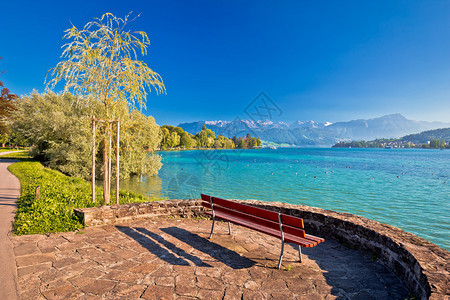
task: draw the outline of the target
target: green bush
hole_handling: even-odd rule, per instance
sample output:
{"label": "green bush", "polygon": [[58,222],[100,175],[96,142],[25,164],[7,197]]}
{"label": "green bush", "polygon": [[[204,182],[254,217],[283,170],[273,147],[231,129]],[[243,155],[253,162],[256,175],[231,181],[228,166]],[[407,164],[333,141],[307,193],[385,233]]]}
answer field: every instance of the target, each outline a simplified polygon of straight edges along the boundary
{"label": "green bush", "polygon": [[[89,179],[91,175],[92,163],[92,115],[99,116],[104,114],[104,107],[91,99],[73,96],[69,93],[63,94],[46,93],[42,94],[33,93],[16,101],[15,108],[8,122],[11,131],[29,142],[33,146],[30,153],[33,158],[40,161],[46,166],[62,172],[67,175]],[[122,105],[115,108],[116,118],[120,119],[120,178],[127,178],[133,175],[144,176],[151,176],[157,174],[162,165],[160,156],[152,152],[160,144],[161,138],[160,130],[153,117],[148,117],[135,110],[129,112],[127,107]],[[104,123],[98,123],[96,133],[97,168],[96,173],[98,178],[102,178],[102,138],[106,135]],[[112,158],[112,172],[115,173],[115,149]]]}
{"label": "green bush", "polygon": [[[21,183],[21,195],[18,201],[18,206],[14,226],[15,234],[19,235],[28,234],[40,234],[52,232],[60,232],[73,231],[82,228],[83,224],[74,214],[73,209],[97,206],[100,203],[92,203],[91,194],[91,186],[89,182],[80,178],[69,177],[59,172],[44,167],[38,162],[31,162],[23,161],[10,165],[9,170],[18,177]],[[120,190],[119,199],[120,203],[141,202],[150,201],[147,197],[130,192]],[[102,192],[100,188],[96,188],[96,199],[102,199]],[[40,197],[36,199],[36,187],[40,186]]]}

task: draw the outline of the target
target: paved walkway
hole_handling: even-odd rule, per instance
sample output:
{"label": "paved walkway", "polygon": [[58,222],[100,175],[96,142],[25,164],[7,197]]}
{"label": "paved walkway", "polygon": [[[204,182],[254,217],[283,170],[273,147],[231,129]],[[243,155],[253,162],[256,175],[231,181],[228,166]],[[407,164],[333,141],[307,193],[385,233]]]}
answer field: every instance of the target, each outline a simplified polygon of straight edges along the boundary
{"label": "paved walkway", "polygon": [[[14,256],[12,248],[12,244],[8,235],[9,235],[12,229],[12,223],[14,219],[17,199],[20,195],[20,184],[18,179],[7,170],[7,167],[17,161],[13,160],[3,159],[0,162],[0,269],[1,299],[17,299],[18,292],[17,285],[17,276],[16,267],[14,263]],[[0,155],[11,153],[12,152],[2,152]]]}
{"label": "paved walkway", "polygon": [[217,223],[212,240],[208,240],[211,220],[165,219],[141,221],[119,226],[108,226],[87,228],[79,232],[44,235],[12,236],[22,299],[51,299],[62,298],[95,299],[101,298],[116,299],[199,299],[409,299],[408,292],[397,277],[383,266],[357,251],[347,248],[329,239],[313,248],[303,249],[304,263],[298,263],[297,249],[289,245],[285,249],[285,254],[281,271],[276,269],[280,248],[280,240],[242,227],[232,225],[233,235],[228,235],[227,223]]}

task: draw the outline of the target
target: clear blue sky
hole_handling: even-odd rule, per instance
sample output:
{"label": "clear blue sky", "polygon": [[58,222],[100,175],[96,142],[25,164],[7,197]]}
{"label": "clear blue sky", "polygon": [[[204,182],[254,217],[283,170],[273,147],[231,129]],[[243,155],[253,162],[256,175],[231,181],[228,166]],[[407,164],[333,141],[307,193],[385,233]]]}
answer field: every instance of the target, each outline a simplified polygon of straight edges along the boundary
{"label": "clear blue sky", "polygon": [[17,1],[5,1],[1,4],[0,33],[0,68],[7,71],[1,78],[11,91],[20,95],[30,94],[33,89],[43,92],[46,72],[58,63],[61,52],[63,31],[71,26],[70,22],[79,27],[108,11],[120,17],[131,11],[142,15],[130,28],[148,32],[151,42],[149,54],[143,59],[164,78],[168,94],[157,96],[153,92],[148,99],[147,113],[154,116],[159,124],[176,124],[188,121],[245,118],[244,109],[261,91],[265,91],[284,113],[276,120],[292,121],[296,120],[339,121],[361,118],[370,118],[392,113],[401,113],[409,119],[450,122],[450,0],[418,1],[221,1],[217,0],[149,1]]}

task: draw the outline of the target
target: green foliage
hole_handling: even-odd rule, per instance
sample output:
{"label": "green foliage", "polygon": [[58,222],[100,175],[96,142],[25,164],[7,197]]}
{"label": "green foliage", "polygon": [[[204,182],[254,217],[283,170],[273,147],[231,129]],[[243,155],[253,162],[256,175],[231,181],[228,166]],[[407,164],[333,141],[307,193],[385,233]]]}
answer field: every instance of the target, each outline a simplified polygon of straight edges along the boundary
{"label": "green foliage", "polygon": [[216,137],[214,132],[206,127],[206,124],[201,131],[195,135],[186,132],[181,128],[168,125],[163,125],[161,128],[162,141],[159,149],[165,150],[169,148],[174,149],[174,148],[179,149],[207,148],[230,149],[235,148],[233,141],[223,136],[218,136]]}
{"label": "green foliage", "polygon": [[12,114],[10,128],[19,135],[31,142],[34,146],[31,153],[32,156],[42,161],[53,168],[75,176],[88,178],[91,166],[89,159],[91,149],[90,126],[90,121],[88,117],[95,108],[90,106],[88,102],[83,98],[74,96],[70,94],[58,95],[51,93],[42,95],[34,93],[30,96],[23,97],[16,102],[16,109]]}
{"label": "green foliage", "polygon": [[438,129],[425,131],[420,133],[408,135],[402,138],[402,140],[409,141],[415,144],[425,144],[429,141],[434,140],[444,141],[448,143],[450,143],[450,128],[441,128],[443,129]]}
{"label": "green foliage", "polygon": [[167,140],[167,145],[172,148],[173,148],[179,145],[180,143],[180,136],[176,133],[178,132],[173,131],[169,136]]}
{"label": "green foliage", "polygon": [[239,137],[239,138],[235,136],[232,139],[235,144],[236,144],[236,148],[245,149],[257,148],[261,146],[261,141],[259,138],[251,137],[252,136],[248,133],[245,138]]}
{"label": "green foliage", "polygon": [[196,139],[195,141],[195,136],[184,131],[182,128],[169,125],[163,125],[161,128],[162,140],[160,145],[160,149],[165,150],[169,148],[173,148],[190,149],[194,148],[197,144]]}
{"label": "green foliage", "polygon": [[[16,101],[16,109],[12,114],[10,121],[10,127],[12,131],[28,140],[33,146],[31,155],[48,166],[69,175],[88,179],[91,175],[92,161],[91,157],[92,145],[91,114],[100,113],[104,108],[96,102],[92,102],[82,97],[73,96],[69,93],[62,95],[57,95],[53,93],[49,93],[42,95],[36,93]],[[161,137],[159,128],[152,117],[147,117],[136,111],[127,114],[126,107],[122,107],[120,151],[120,176],[125,179],[131,175],[155,175],[161,167],[160,157],[146,151],[156,149],[160,143]],[[97,141],[96,147],[99,157],[101,157],[100,141]],[[95,173],[101,175],[100,163],[96,163],[99,170]],[[97,128],[97,135],[103,129],[100,124]],[[115,166],[115,156],[112,161]]]}
{"label": "green foliage", "polygon": [[429,147],[435,149],[445,149],[446,147],[445,141],[444,140],[432,139],[430,141]]}
{"label": "green foliage", "polygon": [[[90,185],[84,180],[77,178],[72,178],[65,176],[59,172],[44,168],[39,162],[19,162],[8,167],[12,173],[18,177],[21,183],[21,196],[18,201],[18,207],[14,226],[16,234],[29,234],[64,231],[72,231],[80,228],[83,226],[73,213],[73,208],[80,207],[89,207],[93,205],[90,199]],[[36,200],[35,193],[36,186],[40,186],[41,192],[40,198]]]}
{"label": "green foliage", "polygon": [[[59,172],[44,167],[38,162],[19,162],[10,166],[9,170],[18,177],[21,183],[21,195],[18,201],[18,207],[14,227],[15,233],[19,235],[26,234],[41,234],[51,232],[60,232],[76,230],[83,227],[82,223],[75,215],[73,211],[74,208],[92,207],[98,204],[92,203],[91,196],[91,186],[88,182],[80,178],[75,178],[66,176]],[[120,203],[141,202],[150,200],[144,196],[124,191],[120,191]],[[96,188],[97,200],[102,196],[101,189]],[[36,200],[36,187],[40,186],[40,197]]]}
{"label": "green foliage", "polygon": [[170,136],[170,132],[168,128],[164,126],[168,126],[166,125],[165,124],[162,128],[161,126],[161,132],[162,136],[161,147],[165,147],[167,145],[168,137]]}
{"label": "green foliage", "polygon": [[[8,133],[4,132],[3,134],[0,134],[0,144],[2,147],[21,148],[28,145],[28,141],[21,136],[19,135],[15,132],[11,132],[8,127]],[[5,121],[5,125],[10,121],[10,117],[4,119]]]}
{"label": "green foliage", "polygon": [[[65,81],[64,91],[85,96],[89,103],[101,103],[103,108],[100,115],[96,114],[109,122],[113,119],[123,121],[123,118],[130,117],[127,113],[129,108],[136,109],[136,102],[141,109],[145,106],[148,92],[154,89],[157,94],[165,92],[165,87],[159,74],[150,69],[146,64],[138,59],[138,53],[143,56],[147,54],[147,48],[150,44],[147,34],[142,31],[131,32],[125,28],[130,21],[128,14],[124,19],[118,18],[109,12],[89,23],[80,30],[74,26],[66,31],[63,39],[70,40],[63,47],[62,60],[52,70],[51,75],[52,79],[47,83],[47,88],[54,88],[58,82]],[[108,166],[112,159],[109,143],[112,137],[112,131],[110,126],[104,126],[97,136],[101,136],[103,144],[103,161],[104,201],[109,204],[109,179],[111,175]],[[151,163],[134,165],[144,167],[136,171],[140,175],[152,170]],[[152,157],[150,161],[158,161],[157,157]],[[71,173],[76,169],[70,168]]]}
{"label": "green foliage", "polygon": [[71,91],[76,94],[89,95],[103,103],[106,109],[106,117],[114,117],[114,103],[126,103],[134,109],[137,101],[140,107],[145,107],[147,92],[154,88],[157,93],[165,93],[165,88],[160,75],[148,67],[146,63],[138,60],[138,53],[143,56],[147,54],[147,47],[151,44],[146,32],[140,31],[131,32],[124,29],[130,21],[128,15],[123,18],[118,18],[109,12],[94,20],[86,24],[82,30],[74,26],[66,30],[63,39],[70,41],[63,46],[62,58],[67,59],[58,63],[51,73],[52,78],[48,83],[48,87],[54,88],[59,81],[65,80],[65,92]]}
{"label": "green foliage", "polygon": [[232,140],[225,137],[221,135],[219,135],[214,142],[214,148],[221,149],[231,149],[235,148],[234,142]]}
{"label": "green foliage", "polygon": [[[122,117],[120,149],[120,178],[127,178],[131,175],[146,176],[156,175],[162,166],[160,155],[155,155],[154,152],[158,148],[161,141],[161,135],[159,127],[155,122],[154,118],[150,116],[148,117],[137,111],[133,111],[129,114]],[[112,164],[115,165],[115,157],[113,155]]]}
{"label": "green foliage", "polygon": [[[14,100],[18,98],[18,96],[14,94],[11,94],[8,88],[4,87],[4,85],[2,81],[0,81],[0,143],[6,143],[4,142],[5,136],[7,136],[9,132],[9,131],[5,123],[5,118],[6,120],[9,116],[11,111],[14,110]],[[0,70],[0,74],[4,73],[4,71]],[[0,59],[1,61],[1,56]]]}
{"label": "green foliage", "polygon": [[195,135],[195,136],[185,131],[181,128],[168,125],[163,125],[161,128],[162,141],[161,142],[160,149],[165,150],[169,148],[187,149],[198,148],[209,149],[207,148],[224,149],[242,148],[243,149],[256,148],[261,146],[261,139],[253,137],[249,134],[244,138],[233,137],[233,139],[228,139],[227,137],[220,135],[216,137],[215,132],[207,128],[204,124],[202,130]]}
{"label": "green foliage", "polygon": [[198,134],[197,132],[196,137],[198,144],[199,147],[208,148],[209,148],[213,147],[215,138],[215,134],[212,130],[208,129],[207,128],[204,124],[202,129]]}
{"label": "green foliage", "polygon": [[196,143],[195,139],[192,138],[190,134],[184,131],[181,134],[180,143],[185,149],[189,149],[193,148]]}
{"label": "green foliage", "polygon": [[0,132],[0,145],[3,147],[5,147],[7,143],[8,143],[10,139],[10,135],[5,130],[4,132]]}

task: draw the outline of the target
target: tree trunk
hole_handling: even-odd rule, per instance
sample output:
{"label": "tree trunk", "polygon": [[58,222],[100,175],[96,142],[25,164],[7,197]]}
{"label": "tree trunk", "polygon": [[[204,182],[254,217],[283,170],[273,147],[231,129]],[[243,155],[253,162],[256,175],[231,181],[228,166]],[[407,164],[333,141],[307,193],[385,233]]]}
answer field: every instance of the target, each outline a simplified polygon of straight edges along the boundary
{"label": "tree trunk", "polygon": [[121,122],[117,121],[117,125],[116,144],[116,203],[118,206],[119,202],[119,152],[120,146],[119,148],[120,143],[119,139],[120,133],[120,123]]}
{"label": "tree trunk", "polygon": [[107,143],[106,136],[103,139],[103,168],[104,172],[103,177],[103,193],[104,205],[109,204],[110,200],[109,194],[108,183],[108,179],[109,175],[108,173],[109,169],[108,164]]}
{"label": "tree trunk", "polygon": [[95,148],[95,117],[94,115],[92,122],[92,134],[93,138],[92,141],[92,202],[95,203],[95,178],[96,180],[95,171]]}
{"label": "tree trunk", "polygon": [[108,154],[108,198],[110,198],[111,188],[112,167],[112,136],[111,123],[108,123],[108,137],[109,141]]}

